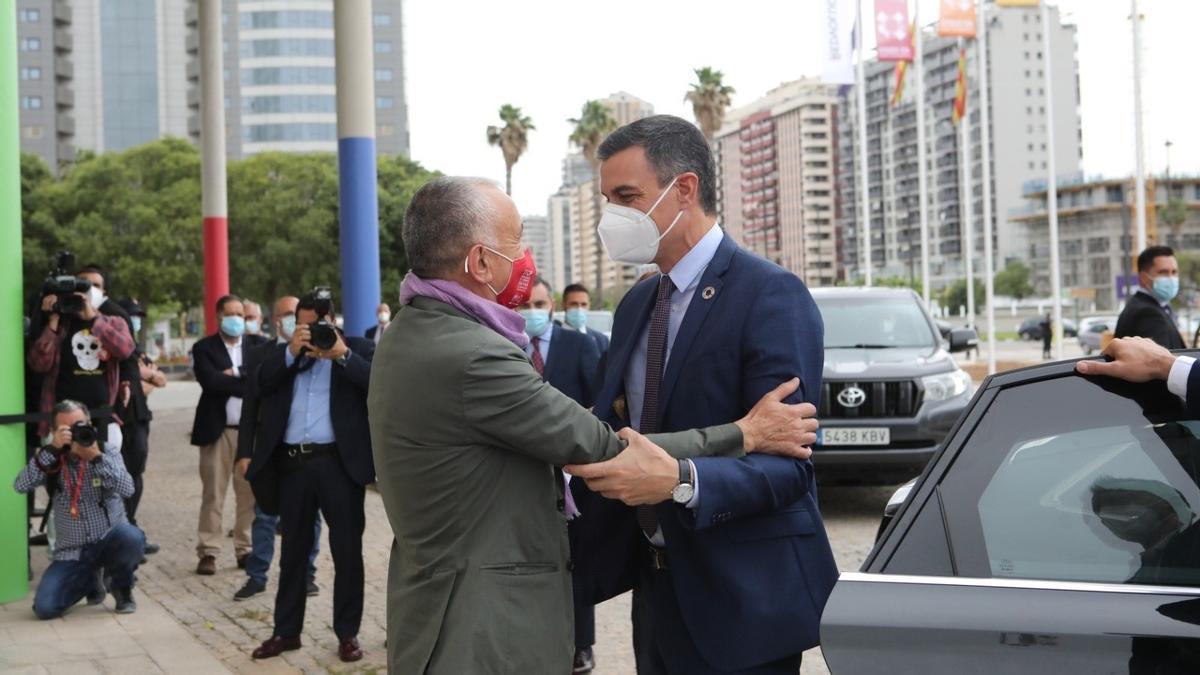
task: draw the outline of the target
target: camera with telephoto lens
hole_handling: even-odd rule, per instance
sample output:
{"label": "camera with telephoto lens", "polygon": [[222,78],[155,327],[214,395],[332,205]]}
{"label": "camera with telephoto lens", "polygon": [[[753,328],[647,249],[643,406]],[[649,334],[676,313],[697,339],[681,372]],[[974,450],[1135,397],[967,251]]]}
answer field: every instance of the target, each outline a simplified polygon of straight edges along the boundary
{"label": "camera with telephoto lens", "polygon": [[314,309],[317,314],[317,321],[310,326],[310,343],[319,350],[324,351],[332,348],[337,343],[337,336],[336,327],[332,320],[333,307],[332,302],[332,293],[329,287],[315,287],[310,295],[314,302]]}
{"label": "camera with telephoto lens", "polygon": [[90,422],[84,421],[71,424],[72,442],[82,447],[88,447],[96,443],[97,439],[97,432],[94,426]]}
{"label": "camera with telephoto lens", "polygon": [[87,293],[91,287],[91,282],[77,278],[69,271],[74,265],[74,257],[72,253],[64,250],[59,253],[56,259],[55,266],[43,283],[42,296],[54,295],[58,298],[51,311],[63,315],[77,315],[82,312],[84,305],[83,299],[78,293]]}

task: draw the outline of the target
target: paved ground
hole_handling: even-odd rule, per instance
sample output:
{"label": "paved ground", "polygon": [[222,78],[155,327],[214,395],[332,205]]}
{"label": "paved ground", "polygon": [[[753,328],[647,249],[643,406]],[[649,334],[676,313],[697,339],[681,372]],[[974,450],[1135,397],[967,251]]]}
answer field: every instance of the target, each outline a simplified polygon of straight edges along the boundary
{"label": "paved ground", "polygon": [[[82,672],[153,672],[154,667],[170,672],[216,672],[223,667],[235,672],[381,672],[385,671],[384,620],[387,557],[391,537],[379,496],[369,490],[366,501],[367,527],[364,544],[367,584],[364,622],[360,636],[367,658],[351,667],[338,661],[332,625],[332,565],[324,539],[316,577],[323,592],[309,601],[302,649],[263,663],[248,658],[254,646],[271,635],[275,569],[266,593],[241,603],[231,599],[246,578],[235,566],[231,543],[219,560],[217,576],[195,576],[195,534],[199,496],[196,450],[186,440],[199,391],[195,383],[179,381],[151,397],[156,413],[141,521],[150,539],[163,547],[139,571],[139,613],[120,618],[96,608],[80,608],[60,622],[35,623],[27,602],[0,606],[0,670],[7,672],[35,663],[27,672],[70,670]],[[871,548],[879,517],[892,488],[830,487],[821,490],[821,504],[840,569],[856,570]],[[597,674],[622,675],[634,672],[629,623],[629,596],[621,596],[597,608]],[[1038,360],[1041,346],[1030,343],[1001,343],[998,356],[1005,361]],[[83,661],[35,661],[31,655],[40,645],[68,655],[75,654]],[[803,674],[827,673],[818,650],[806,655]],[[226,509],[226,527],[232,526],[232,493]],[[35,549],[35,556],[44,555],[44,549]]]}

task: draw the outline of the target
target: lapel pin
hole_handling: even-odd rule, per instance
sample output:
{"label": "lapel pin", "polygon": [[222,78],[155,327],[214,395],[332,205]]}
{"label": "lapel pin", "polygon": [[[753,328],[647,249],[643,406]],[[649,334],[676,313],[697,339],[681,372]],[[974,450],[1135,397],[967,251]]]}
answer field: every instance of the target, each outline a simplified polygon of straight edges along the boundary
{"label": "lapel pin", "polygon": [[702,298],[705,300],[709,300],[713,298],[716,294],[716,290],[713,286],[708,286],[703,289],[702,294]]}

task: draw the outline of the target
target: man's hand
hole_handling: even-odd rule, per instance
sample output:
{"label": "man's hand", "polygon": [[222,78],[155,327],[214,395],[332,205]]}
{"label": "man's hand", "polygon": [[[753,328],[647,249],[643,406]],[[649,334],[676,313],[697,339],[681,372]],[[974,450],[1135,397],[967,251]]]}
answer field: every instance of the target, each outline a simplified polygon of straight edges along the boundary
{"label": "man's hand", "polygon": [[1104,375],[1133,382],[1143,382],[1167,379],[1176,359],[1169,351],[1148,338],[1138,337],[1116,338],[1102,351],[1102,355],[1113,359],[1107,362],[1091,360],[1081,361],[1076,364],[1076,371],[1085,375]]}
{"label": "man's hand", "polygon": [[799,378],[793,378],[764,395],[746,416],[736,422],[743,434],[746,453],[755,452],[793,457],[799,459],[808,459],[811,455],[811,447],[816,441],[816,431],[819,427],[815,408],[811,403],[787,404],[783,400],[798,389],[800,382]]}
{"label": "man's hand", "polygon": [[617,499],[629,505],[656,504],[669,498],[672,491],[679,481],[679,463],[661,448],[631,429],[625,428],[617,434],[628,442],[628,446],[614,458],[603,462],[585,465],[571,465],[563,468],[570,475],[586,480],[588,487],[610,499]]}
{"label": "man's hand", "polygon": [[314,350],[310,342],[311,334],[310,327],[306,324],[297,324],[295,330],[289,343],[288,349],[294,358],[298,358],[304,349],[311,351]]}
{"label": "man's hand", "polygon": [[99,458],[102,454],[97,442],[94,442],[90,445],[85,447],[75,443],[71,444],[71,452],[81,460],[89,462]]}
{"label": "man's hand", "polygon": [[235,465],[239,475],[243,478],[245,478],[251,461],[250,458],[243,458],[237,460]]}
{"label": "man's hand", "polygon": [[335,360],[350,351],[340,333],[335,332],[335,343],[327,350],[320,350],[314,351],[312,355],[316,358]]}
{"label": "man's hand", "polygon": [[131,397],[131,387],[129,381],[122,381],[120,384],[122,400],[122,407],[128,408]]}
{"label": "man's hand", "polygon": [[93,307],[91,301],[89,294],[85,293],[75,293],[83,299],[82,308],[80,314],[80,318],[86,321],[96,318],[98,314],[97,308]]}
{"label": "man's hand", "polygon": [[61,425],[55,429],[51,445],[54,448],[60,451],[71,446],[73,438],[70,425]]}
{"label": "man's hand", "polygon": [[53,308],[57,301],[57,295],[51,294],[43,297],[42,299],[41,308],[43,312],[52,312]]}

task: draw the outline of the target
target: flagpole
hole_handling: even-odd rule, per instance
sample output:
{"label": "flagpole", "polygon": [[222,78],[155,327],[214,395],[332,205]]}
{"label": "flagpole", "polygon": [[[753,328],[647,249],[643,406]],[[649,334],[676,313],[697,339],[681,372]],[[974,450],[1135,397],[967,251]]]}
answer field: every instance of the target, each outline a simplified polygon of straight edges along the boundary
{"label": "flagpole", "polygon": [[1140,252],[1146,248],[1147,242],[1146,198],[1144,137],[1143,132],[1141,49],[1141,20],[1138,0],[1131,0],[1131,11],[1133,46],[1133,65],[1135,140],[1136,168],[1135,181],[1136,217],[1136,251]]}
{"label": "flagpole", "polygon": [[[971,179],[967,106],[967,85],[965,66],[962,73],[963,96],[964,104],[962,113],[958,121],[959,129],[960,173],[960,193],[959,200],[960,222],[962,229],[962,247],[966,278],[968,327],[975,328],[976,306],[975,308],[973,257],[974,252],[973,221],[971,198]],[[965,40],[961,37],[957,39],[960,52],[960,58],[965,59]]]}
{"label": "flagpole", "polygon": [[858,40],[857,85],[858,118],[860,133],[859,154],[860,163],[858,187],[861,197],[862,217],[860,221],[860,229],[864,242],[865,285],[869,287],[872,283],[872,249],[870,215],[867,136],[865,57],[865,48],[862,0],[857,0],[857,10],[856,29]]}
{"label": "flagpole", "polygon": [[916,99],[918,159],[918,192],[921,250],[922,296],[927,309],[931,309],[931,301],[929,259],[929,245],[927,187],[926,129],[924,75],[923,58],[923,33],[918,14],[920,1],[914,2],[913,18],[914,34],[913,38],[914,52],[912,63],[915,77]]}
{"label": "flagpole", "polygon": [[1051,290],[1053,310],[1053,339],[1055,343],[1055,360],[1063,360],[1063,342],[1061,292],[1061,271],[1057,206],[1056,155],[1054,124],[1052,58],[1050,34],[1049,6],[1044,0],[1040,5],[1043,35],[1046,146],[1048,227],[1049,231]]}
{"label": "flagpole", "polygon": [[978,25],[976,38],[981,137],[982,197],[983,201],[982,208],[984,247],[985,300],[986,325],[988,348],[988,374],[996,374],[995,314],[994,309],[994,264],[992,215],[991,209],[990,120],[988,80],[986,2],[979,0],[977,19]]}

